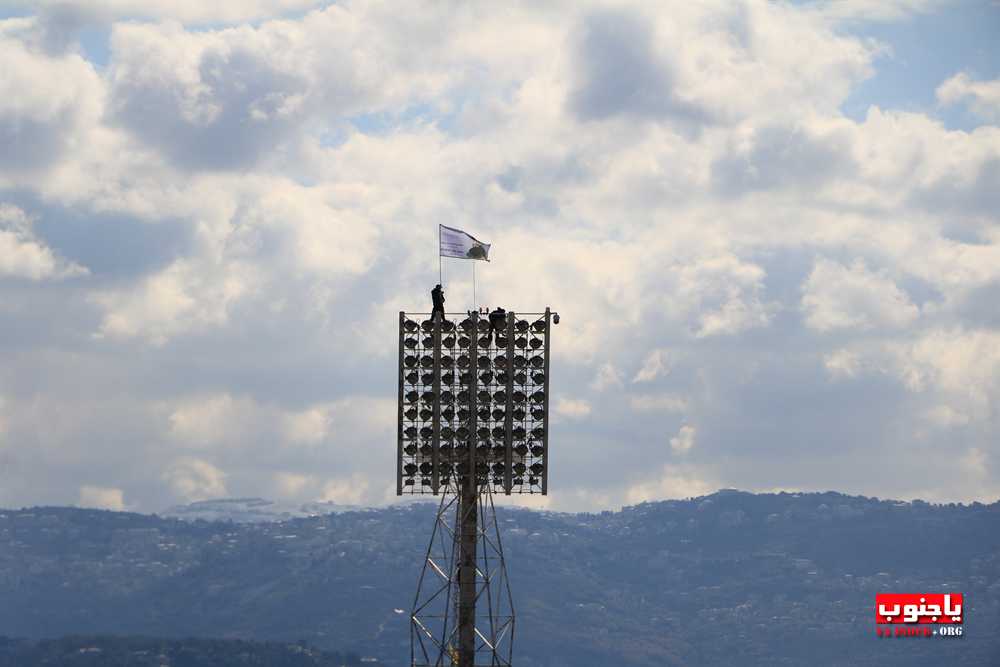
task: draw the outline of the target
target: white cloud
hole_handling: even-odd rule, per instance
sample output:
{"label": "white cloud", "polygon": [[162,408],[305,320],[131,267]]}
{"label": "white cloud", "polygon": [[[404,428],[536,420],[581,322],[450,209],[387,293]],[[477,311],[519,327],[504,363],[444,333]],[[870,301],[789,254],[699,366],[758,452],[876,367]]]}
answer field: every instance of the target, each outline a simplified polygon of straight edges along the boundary
{"label": "white cloud", "polygon": [[856,377],[862,369],[862,364],[860,356],[857,352],[847,349],[842,348],[825,355],[824,360],[824,365],[831,376],[851,378]]}
{"label": "white cloud", "polygon": [[597,372],[590,384],[590,388],[595,391],[603,391],[613,388],[621,388],[625,385],[622,375],[611,362],[606,362],[597,369]]}
{"label": "white cloud", "polygon": [[367,478],[359,474],[354,474],[347,477],[328,480],[323,486],[319,500],[323,502],[331,502],[339,504],[354,505],[361,504],[368,497],[369,482]]}
{"label": "white cloud", "polygon": [[23,42],[7,37],[0,29],[0,59],[6,64],[0,72],[0,144],[5,148],[0,153],[0,186],[4,176],[27,172],[31,178],[37,178],[36,171],[48,168],[68,151],[87,128],[98,121],[103,102],[104,86],[93,66],[78,55],[52,57],[33,51]]}
{"label": "white cloud", "polygon": [[689,409],[690,405],[688,400],[684,397],[671,394],[662,394],[658,395],[636,395],[629,397],[630,405],[633,411],[640,412],[649,412],[660,413],[665,412],[672,413],[683,412]]}
{"label": "white cloud", "polygon": [[716,484],[703,476],[699,471],[691,468],[669,465],[665,465],[656,479],[636,484],[628,488],[625,493],[625,502],[630,504],[667,499],[679,499],[702,496],[712,493],[720,487]]}
{"label": "white cloud", "polygon": [[227,474],[204,459],[186,457],[177,460],[164,471],[162,475],[163,480],[167,482],[175,494],[188,502],[223,497],[227,495],[226,481]]}
{"label": "white cloud", "polygon": [[[289,498],[331,497],[380,503],[392,465],[395,406],[391,394],[396,312],[424,308],[436,271],[435,224],[446,220],[494,242],[494,259],[479,273],[479,298],[517,310],[554,306],[563,316],[553,341],[553,411],[582,456],[605,456],[600,433],[619,432],[630,445],[665,455],[660,417],[667,412],[746,437],[712,446],[741,462],[728,484],[758,489],[771,476],[817,489],[838,478],[859,492],[885,495],[871,457],[892,456],[910,434],[891,425],[903,420],[954,461],[970,446],[988,454],[996,435],[989,408],[997,403],[993,303],[1000,294],[999,172],[1000,127],[953,130],[928,114],[872,106],[861,120],[841,108],[891,49],[855,31],[857,20],[898,18],[923,8],[905,3],[688,3],[672,8],[649,4],[481,7],[472,13],[437,4],[412,11],[377,3],[338,3],[308,14],[309,2],[209,3],[111,0],[69,6],[69,23],[34,17],[0,22],[0,56],[13,65],[0,74],[0,134],[11,149],[0,156],[2,198],[39,224],[7,232],[0,289],[5,314],[19,325],[0,354],[5,370],[5,441],[33,444],[3,451],[20,473],[1,490],[5,502],[75,501],[80,479],[116,479],[136,508],[155,510],[185,494],[272,493]],[[588,471],[561,470],[574,480],[559,509],[622,503],[629,491]],[[670,495],[673,487],[709,490],[712,474],[684,467],[635,490],[632,498]],[[87,63],[73,33],[84,21],[102,22],[112,32],[107,66]],[[992,83],[958,77],[941,89],[941,104],[988,103]],[[444,265],[449,301],[459,310],[473,303],[468,267]],[[773,433],[789,403],[815,397],[825,406]],[[933,488],[915,467],[907,483],[939,494],[962,487],[952,478]],[[95,457],[135,476],[89,477]],[[859,454],[853,428],[885,437]],[[88,280],[54,280],[76,271],[59,254],[88,266]],[[623,461],[629,480],[646,473],[642,455]],[[219,473],[172,460],[178,449]],[[811,464],[833,450],[844,470]],[[911,391],[884,391],[887,374]],[[826,378],[851,378],[850,392]],[[879,72],[897,84],[898,67]]]}
{"label": "white cloud", "polygon": [[271,487],[278,497],[283,498],[290,498],[302,500],[309,499],[307,496],[308,491],[318,482],[314,476],[288,472],[279,472],[274,474]]}
{"label": "white cloud", "polygon": [[325,4],[322,0],[242,0],[235,2],[204,3],[197,0],[6,0],[6,5],[36,10],[41,9],[85,9],[94,14],[96,19],[106,20],[124,18],[174,19],[195,24],[248,21],[277,17],[310,9]]}
{"label": "white cloud", "polygon": [[664,349],[653,349],[646,357],[643,362],[641,367],[632,380],[633,383],[649,382],[654,380],[669,373],[671,364],[668,351]]}
{"label": "white cloud", "polygon": [[681,427],[676,436],[670,438],[670,446],[674,453],[683,454],[688,452],[694,447],[697,431],[695,427],[689,425],[685,425]]}
{"label": "white cloud", "polygon": [[849,267],[821,258],[816,263],[810,275],[802,287],[802,308],[806,315],[806,325],[819,331],[848,328],[862,330],[878,327],[903,327],[912,323],[919,315],[919,310],[910,300],[906,293],[897,287],[884,271],[870,272],[862,261],[856,261]]}
{"label": "white cloud", "polygon": [[88,274],[87,269],[73,262],[68,262],[57,257],[52,250],[36,237],[32,228],[34,221],[19,208],[11,205],[0,203],[0,275],[38,281],[49,279],[61,279]]}
{"label": "white cloud", "polygon": [[82,507],[106,509],[110,510],[121,511],[125,509],[124,497],[122,489],[117,488],[85,485],[80,487],[78,505]]}
{"label": "white cloud", "polygon": [[589,402],[579,399],[571,399],[563,397],[559,397],[556,401],[555,406],[555,412],[557,415],[571,419],[579,419],[588,416],[591,412],[591,406]]}
{"label": "white cloud", "polygon": [[985,81],[974,81],[966,72],[961,72],[942,83],[936,90],[936,97],[941,105],[954,105],[960,103],[966,103],[971,111],[982,120],[995,123],[1000,122],[1000,79]]}

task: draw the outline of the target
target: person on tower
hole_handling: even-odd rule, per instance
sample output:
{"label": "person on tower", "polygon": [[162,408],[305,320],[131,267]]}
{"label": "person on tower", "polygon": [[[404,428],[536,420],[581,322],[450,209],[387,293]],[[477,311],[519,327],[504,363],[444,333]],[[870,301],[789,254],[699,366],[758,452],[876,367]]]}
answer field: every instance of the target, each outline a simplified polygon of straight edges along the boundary
{"label": "person on tower", "polygon": [[441,284],[437,284],[432,290],[431,292],[433,307],[431,317],[431,321],[435,320],[435,315],[440,314],[440,319],[443,323],[445,320],[444,304],[445,300],[444,292]]}
{"label": "person on tower", "polygon": [[506,328],[507,313],[502,307],[498,307],[489,314],[489,324],[490,326],[487,338],[488,345],[493,338],[495,331],[497,344],[499,344],[500,335]]}

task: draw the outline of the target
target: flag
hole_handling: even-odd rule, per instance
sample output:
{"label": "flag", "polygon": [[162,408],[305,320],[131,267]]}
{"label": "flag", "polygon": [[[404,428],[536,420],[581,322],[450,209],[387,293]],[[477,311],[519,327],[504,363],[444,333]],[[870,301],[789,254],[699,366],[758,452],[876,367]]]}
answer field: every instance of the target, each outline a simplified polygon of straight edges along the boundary
{"label": "flag", "polygon": [[491,245],[480,241],[463,231],[439,224],[440,256],[489,261],[488,256]]}

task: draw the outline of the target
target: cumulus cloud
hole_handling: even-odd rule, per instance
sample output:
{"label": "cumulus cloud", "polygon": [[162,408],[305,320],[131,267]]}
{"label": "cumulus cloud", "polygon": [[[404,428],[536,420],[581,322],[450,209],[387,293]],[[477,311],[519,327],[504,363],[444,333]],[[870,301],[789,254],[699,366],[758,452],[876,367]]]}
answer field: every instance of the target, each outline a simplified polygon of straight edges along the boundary
{"label": "cumulus cloud", "polygon": [[665,465],[655,479],[638,483],[629,487],[624,495],[626,502],[632,504],[669,498],[674,499],[681,499],[701,496],[709,494],[718,489],[718,485],[708,479],[701,477],[698,470],[689,468],[670,465]]}
{"label": "cumulus cloud", "polygon": [[935,92],[938,102],[943,105],[966,104],[972,113],[985,121],[995,123],[1000,122],[1000,79],[985,81],[975,81],[966,72],[961,72],[942,83]]}
{"label": "cumulus cloud", "polygon": [[858,260],[848,266],[821,258],[816,264],[803,286],[802,306],[808,326],[819,331],[847,328],[861,330],[877,327],[899,328],[909,325],[919,316],[919,309],[910,300],[907,294],[890,279],[885,271],[871,272],[862,261]]}
{"label": "cumulus cloud", "polygon": [[50,56],[32,50],[24,41],[5,35],[0,21],[0,57],[6,65],[0,72],[0,144],[4,148],[0,153],[0,179],[4,173],[31,172],[50,167],[73,146],[83,132],[96,121],[101,111],[104,85],[93,66],[77,54]]}
{"label": "cumulus cloud", "polygon": [[674,413],[683,412],[689,409],[690,405],[689,401],[681,396],[669,394],[663,394],[659,395],[637,395],[631,396],[629,400],[632,410],[637,412],[670,413]]}
{"label": "cumulus cloud", "polygon": [[117,488],[102,487],[85,485],[80,488],[78,504],[82,507],[105,509],[119,511],[123,511],[125,507],[123,491]]}
{"label": "cumulus cloud", "polygon": [[[943,499],[962,490],[960,458],[972,447],[986,458],[976,495],[995,490],[996,318],[992,308],[1000,281],[998,127],[953,130],[926,113],[872,105],[860,119],[841,109],[894,45],[874,42],[856,27],[875,8],[887,22],[931,8],[905,3],[688,3],[667,9],[646,4],[480,7],[470,12],[442,4],[413,11],[377,4],[284,0],[226,3],[108,1],[47,3],[38,15],[0,22],[0,140],[0,199],[15,207],[0,228],[0,302],[14,326],[4,336],[4,466],[3,503],[77,502],[81,478],[97,489],[120,489],[137,510],[226,493],[357,503],[382,502],[393,489],[395,323],[398,310],[423,310],[437,273],[435,224],[446,220],[495,243],[491,263],[480,267],[478,297],[517,310],[556,307],[564,319],[553,339],[553,451],[571,442],[575,456],[553,467],[549,508],[571,509],[712,491],[717,486],[835,488],[874,495],[918,493]],[[915,459],[889,486],[872,461],[900,461],[915,441],[952,459],[945,476]],[[957,77],[939,90],[941,104],[989,105],[991,82]],[[444,264],[449,303],[459,310],[475,305],[467,265]],[[107,63],[90,63],[74,32],[97,21],[108,28]],[[621,462],[621,479],[610,480],[600,464],[612,451]],[[650,474],[649,463],[672,456],[690,464]],[[697,467],[710,454],[726,466]]]}
{"label": "cumulus cloud", "polygon": [[688,453],[695,445],[695,440],[697,431],[695,427],[688,425],[681,427],[676,436],[672,437],[669,444],[673,452],[680,454]]}
{"label": "cumulus cloud", "polygon": [[185,500],[190,502],[227,496],[226,480],[227,474],[207,461],[201,459],[185,457],[177,460],[163,473],[162,477],[171,487],[174,493]]}
{"label": "cumulus cloud", "polygon": [[571,419],[578,419],[588,416],[591,412],[591,406],[589,402],[578,399],[571,399],[563,397],[559,397],[556,401],[554,409],[557,415]]}
{"label": "cumulus cloud", "polygon": [[75,263],[61,259],[35,235],[33,230],[34,220],[18,207],[0,202],[0,276],[14,277],[35,281],[51,279],[63,279],[88,274],[87,269]]}
{"label": "cumulus cloud", "polygon": [[596,391],[605,391],[612,388],[620,388],[624,386],[624,380],[622,375],[614,365],[610,362],[606,362],[599,367],[596,374],[590,384],[590,388]]}
{"label": "cumulus cloud", "polygon": [[649,353],[643,361],[642,366],[633,378],[632,383],[639,383],[650,382],[669,373],[670,369],[670,360],[668,351],[664,349],[655,349]]}

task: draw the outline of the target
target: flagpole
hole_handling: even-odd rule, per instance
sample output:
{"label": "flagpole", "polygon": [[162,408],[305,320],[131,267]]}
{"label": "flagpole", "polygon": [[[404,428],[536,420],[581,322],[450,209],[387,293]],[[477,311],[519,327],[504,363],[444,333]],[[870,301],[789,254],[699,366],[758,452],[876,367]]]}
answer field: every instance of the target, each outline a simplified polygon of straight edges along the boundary
{"label": "flagpole", "polygon": [[439,223],[439,249],[438,247],[439,255],[439,284],[443,284],[442,273],[442,266],[441,249],[440,251],[441,245],[441,226]]}
{"label": "flagpole", "polygon": [[473,291],[474,309],[478,311],[478,303],[476,297],[476,260],[472,260],[473,268]]}

